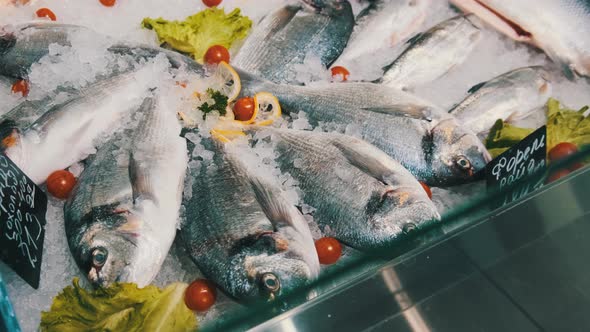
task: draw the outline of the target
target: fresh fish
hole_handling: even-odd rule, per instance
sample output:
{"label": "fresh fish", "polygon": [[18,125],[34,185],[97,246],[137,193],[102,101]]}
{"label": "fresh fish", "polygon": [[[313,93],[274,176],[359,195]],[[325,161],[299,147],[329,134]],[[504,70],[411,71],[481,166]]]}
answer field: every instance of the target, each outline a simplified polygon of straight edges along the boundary
{"label": "fresh fish", "polygon": [[303,193],[303,201],[314,208],[314,220],[332,235],[347,244],[361,250],[370,250],[377,249],[403,239],[410,230],[420,230],[433,224],[440,219],[440,215],[420,184],[403,166],[375,147],[360,139],[335,133],[322,133],[308,131],[262,128],[261,131],[270,133],[278,154],[277,163],[282,171],[294,177]]}
{"label": "fresh fish", "polygon": [[[19,78],[27,76],[32,65],[49,53],[49,45],[56,44],[63,46],[72,46],[68,38],[77,32],[87,34],[89,38],[95,37],[100,38],[99,34],[85,27],[74,25],[43,22],[45,23],[30,23],[13,27],[4,27],[4,32],[0,32],[0,74]],[[158,47],[148,45],[116,42],[107,49],[115,54],[128,56],[135,61],[153,58],[162,53],[167,57],[173,68],[178,68],[185,66],[194,73],[204,74],[202,66],[191,59],[179,53]],[[112,74],[118,74],[115,70]]]}
{"label": "fresh fish", "polygon": [[451,2],[466,12],[473,13],[498,30],[517,41],[529,43],[540,48],[555,62],[561,65],[565,73],[569,78],[573,78],[575,73],[582,76],[590,77],[590,39],[586,37],[590,35],[590,1],[586,0],[521,0],[517,1],[495,0],[451,0]]}
{"label": "fresh fish", "polygon": [[68,38],[69,34],[75,31],[87,30],[87,28],[71,25],[55,23],[29,23],[13,27],[5,27],[0,30],[0,74],[19,78],[26,77],[31,65],[36,62],[49,53],[49,46],[55,43],[64,46],[71,46]]}
{"label": "fresh fish", "polygon": [[498,76],[487,82],[479,84],[469,90],[470,94],[449,112],[455,116],[459,121],[478,134],[484,134],[492,127],[496,120],[500,119],[505,120],[523,118],[540,109],[544,106],[551,95],[550,75],[544,67],[534,66],[516,69]]}
{"label": "fresh fish", "polygon": [[411,88],[435,80],[451,70],[455,66],[465,61],[480,39],[480,28],[474,24],[474,16],[469,15],[455,17],[438,24],[425,32],[417,35],[408,42],[410,46],[390,65],[384,69],[385,73],[382,79],[382,84],[400,88]]}
{"label": "fresh fish", "polygon": [[474,180],[476,173],[482,170],[490,159],[489,154],[479,139],[469,130],[461,126],[452,118],[436,107],[409,94],[383,85],[368,83],[348,83],[309,87],[280,85],[258,80],[254,77],[242,74],[242,95],[253,95],[259,91],[268,91],[278,98],[284,110],[288,112],[304,111],[314,127],[323,124],[337,124],[337,130],[342,132],[346,129],[359,132],[362,138],[385,152],[391,157],[398,161],[420,180],[430,185],[454,185]]}
{"label": "fresh fish", "polygon": [[[395,58],[392,51],[395,46],[415,34],[425,20],[431,0],[378,0],[372,2],[364,11],[359,14],[356,25],[346,48],[335,63],[349,68],[356,63],[362,63],[364,67],[375,63],[374,57],[378,54],[380,58],[384,57],[385,64],[391,63]],[[392,58],[387,58],[387,54],[392,54]]]}
{"label": "fresh fish", "polygon": [[49,174],[54,171],[65,168],[82,159],[94,150],[94,142],[98,137],[116,129],[129,109],[137,107],[141,102],[140,96],[148,89],[139,72],[128,72],[108,79],[98,81],[80,90],[77,97],[53,106],[31,125],[25,128],[14,127],[2,139],[1,149],[15,164],[37,184],[43,183]]}
{"label": "fresh fish", "polygon": [[351,34],[354,24],[354,19],[349,1],[331,0],[321,7],[320,12],[311,12],[303,11],[301,6],[288,5],[266,16],[254,29],[232,62],[233,66],[275,82],[294,82],[296,78],[296,65],[302,64],[307,56],[319,57],[324,66],[330,65],[342,52]]}
{"label": "fresh fish", "polygon": [[319,273],[319,263],[311,234],[306,221],[296,207],[287,203],[279,189],[248,168],[240,157],[246,151],[240,150],[248,147],[237,148],[216,142],[204,141],[215,154],[211,163],[195,171],[191,198],[185,198],[185,223],[179,233],[191,257],[205,275],[230,295],[241,300],[268,299],[292,291],[316,278]]}
{"label": "fresh fish", "polygon": [[130,146],[121,143],[120,137],[115,136],[99,150],[90,165],[85,168],[64,208],[65,227],[69,246],[77,264],[95,286],[105,286],[113,282],[134,282],[142,287],[150,283],[157,273],[170,248],[176,233],[182,188],[187,162],[185,140],[179,137],[180,127],[172,113],[161,105],[158,99],[147,97],[139,109],[144,115],[133,133]]}
{"label": "fresh fish", "polygon": [[26,128],[32,124],[40,117],[52,107],[50,96],[39,100],[26,100],[20,103],[16,106],[0,117],[0,137],[4,137],[9,136],[14,128]]}

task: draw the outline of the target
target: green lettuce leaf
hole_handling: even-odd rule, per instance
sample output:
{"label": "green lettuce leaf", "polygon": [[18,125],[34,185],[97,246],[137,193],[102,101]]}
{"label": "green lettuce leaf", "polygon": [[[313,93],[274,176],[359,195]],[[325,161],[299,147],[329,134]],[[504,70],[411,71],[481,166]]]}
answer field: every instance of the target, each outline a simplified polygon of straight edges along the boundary
{"label": "green lettuce leaf", "polygon": [[534,131],[533,129],[516,127],[505,122],[500,119],[499,118],[491,129],[486,140],[486,147],[493,158],[494,158],[501,154],[516,144],[529,135]]}
{"label": "green lettuce leaf", "polygon": [[201,61],[208,48],[214,45],[221,45],[229,49],[233,43],[246,37],[252,25],[252,21],[247,17],[241,15],[239,7],[226,15],[224,10],[213,7],[202,11],[192,16],[187,17],[184,21],[169,21],[162,18],[153,19],[151,18],[145,18],[142,22],[143,27],[149,29],[153,29],[157,34],[161,44],[166,43],[178,51],[191,54],[195,60]]}
{"label": "green lettuce leaf", "polygon": [[134,283],[116,283],[108,287],[91,291],[87,291],[79,285],[79,279],[75,278],[72,286],[68,286],[54,298],[50,312],[42,312],[40,328],[41,332],[100,331],[120,332],[127,331],[195,331],[197,326],[195,314],[184,304],[184,291],[188,285],[181,283],[174,283],[162,290],[155,286],[148,286],[144,288],[138,288]]}
{"label": "green lettuce leaf", "polygon": [[[551,98],[547,104],[547,151],[549,151],[556,145],[563,142],[569,142],[575,144],[580,148],[590,144],[590,116],[584,116],[584,113],[588,110],[588,106],[578,110],[574,110],[565,108],[561,108],[559,101]],[[502,121],[498,120],[491,129],[485,143],[488,150],[494,158],[502,153],[523,139],[534,131],[533,129],[516,127]]]}
{"label": "green lettuce leaf", "polygon": [[587,106],[579,110],[573,110],[560,107],[560,103],[556,100],[550,99],[547,105],[548,111],[547,131],[548,135],[547,139],[548,151],[556,145],[562,142],[569,142],[575,144],[580,147],[590,144],[590,117],[583,115],[588,110]]}

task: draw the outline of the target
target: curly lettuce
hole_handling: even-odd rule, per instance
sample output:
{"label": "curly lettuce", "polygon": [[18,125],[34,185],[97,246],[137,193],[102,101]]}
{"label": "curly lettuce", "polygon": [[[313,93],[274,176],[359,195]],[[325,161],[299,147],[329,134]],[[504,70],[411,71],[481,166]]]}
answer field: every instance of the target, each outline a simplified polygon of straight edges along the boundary
{"label": "curly lettuce", "polygon": [[197,323],[195,315],[184,303],[184,293],[187,285],[182,283],[175,283],[170,285],[162,290],[155,286],[148,286],[140,289],[134,283],[116,283],[106,288],[88,291],[80,286],[78,278],[74,278],[72,286],[67,287],[55,297],[49,312],[42,312],[40,330],[44,332],[105,331],[115,332],[140,331],[196,331]]}
{"label": "curly lettuce", "polygon": [[228,14],[222,9],[214,7],[202,11],[192,16],[187,17],[184,21],[169,21],[162,18],[153,19],[151,18],[146,18],[141,22],[144,28],[151,29],[155,31],[161,44],[167,43],[170,47],[181,52],[191,54],[195,60],[202,62],[203,57],[209,47],[216,45],[221,45],[229,49],[233,43],[246,37],[252,25],[252,21],[247,16],[242,16],[239,7]]}

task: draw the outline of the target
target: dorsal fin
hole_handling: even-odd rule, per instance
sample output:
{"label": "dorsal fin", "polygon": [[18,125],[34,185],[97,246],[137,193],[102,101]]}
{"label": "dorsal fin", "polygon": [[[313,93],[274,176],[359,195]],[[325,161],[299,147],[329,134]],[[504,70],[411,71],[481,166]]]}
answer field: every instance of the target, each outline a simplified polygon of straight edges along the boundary
{"label": "dorsal fin", "polygon": [[479,83],[471,87],[468,91],[468,93],[473,93],[477,91],[483,87],[487,82],[482,82],[480,83]]}

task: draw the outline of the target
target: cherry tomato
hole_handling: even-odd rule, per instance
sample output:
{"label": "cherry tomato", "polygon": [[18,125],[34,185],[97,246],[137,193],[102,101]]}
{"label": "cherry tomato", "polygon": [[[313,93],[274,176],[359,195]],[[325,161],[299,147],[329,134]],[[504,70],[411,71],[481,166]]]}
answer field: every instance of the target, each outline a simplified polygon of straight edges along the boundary
{"label": "cherry tomato", "polygon": [[115,5],[116,1],[117,0],[99,0],[101,4],[107,7],[111,7]]}
{"label": "cherry tomato", "polygon": [[12,86],[12,90],[11,88],[12,93],[21,93],[23,97],[26,97],[29,93],[29,85],[27,81],[25,80],[17,80]]}
{"label": "cherry tomato", "polygon": [[255,106],[254,99],[250,97],[244,97],[237,100],[233,108],[234,115],[236,120],[245,121],[250,120],[254,114]]}
{"label": "cherry tomato", "polygon": [[555,161],[563,159],[568,156],[576,153],[578,150],[577,146],[575,144],[567,142],[563,142],[558,144],[552,148],[549,152],[548,156],[551,161]]}
{"label": "cherry tomato", "polygon": [[222,1],[223,0],[203,0],[203,3],[208,7],[218,6]]}
{"label": "cherry tomato", "polygon": [[331,70],[332,78],[339,81],[347,81],[348,78],[350,74],[348,70],[344,67],[340,66],[336,66],[331,68]]}
{"label": "cherry tomato", "polygon": [[316,242],[315,240],[315,245],[319,260],[320,263],[326,265],[335,263],[341,256],[342,252],[342,248],[340,243],[337,239],[330,237],[319,238]]}
{"label": "cherry tomato", "polygon": [[187,83],[185,82],[176,81],[176,85],[182,87],[182,88],[186,88],[187,87]]}
{"label": "cherry tomato", "polygon": [[423,182],[420,182],[420,183],[424,189],[430,199],[432,199],[432,193],[430,187]]}
{"label": "cherry tomato", "polygon": [[218,45],[214,45],[209,48],[206,52],[204,58],[205,62],[209,64],[217,64],[222,61],[229,63],[230,59],[230,55],[228,51],[224,46]]}
{"label": "cherry tomato", "polygon": [[51,19],[52,21],[56,21],[56,16],[50,9],[46,8],[41,8],[36,11],[37,18],[38,17],[47,17]]}
{"label": "cherry tomato", "polygon": [[48,192],[52,194],[55,198],[65,199],[69,196],[72,190],[76,183],[76,179],[72,173],[68,171],[64,170],[59,170],[50,174],[46,181],[47,187]]}
{"label": "cherry tomato", "polygon": [[566,169],[562,169],[554,172],[547,178],[546,183],[550,183],[556,181],[561,178],[571,173],[571,171]]}
{"label": "cherry tomato", "polygon": [[211,307],[215,303],[216,299],[216,288],[208,280],[202,279],[197,279],[190,284],[187,288],[185,292],[185,303],[189,309],[196,311],[205,311]]}

